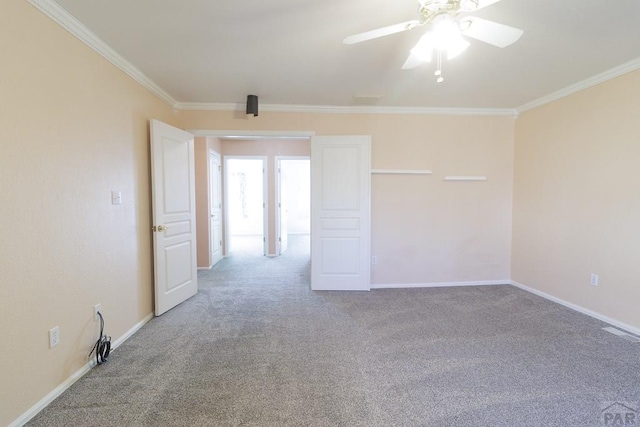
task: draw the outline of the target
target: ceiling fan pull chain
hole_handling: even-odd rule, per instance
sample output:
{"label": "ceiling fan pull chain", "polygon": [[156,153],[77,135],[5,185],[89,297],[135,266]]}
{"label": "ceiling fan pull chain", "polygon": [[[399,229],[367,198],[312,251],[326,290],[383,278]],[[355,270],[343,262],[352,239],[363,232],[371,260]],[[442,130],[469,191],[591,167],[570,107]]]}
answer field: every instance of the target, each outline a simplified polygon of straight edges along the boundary
{"label": "ceiling fan pull chain", "polygon": [[442,51],[438,49],[437,50],[437,69],[434,74],[437,76],[437,83],[439,83],[443,82],[442,71]]}

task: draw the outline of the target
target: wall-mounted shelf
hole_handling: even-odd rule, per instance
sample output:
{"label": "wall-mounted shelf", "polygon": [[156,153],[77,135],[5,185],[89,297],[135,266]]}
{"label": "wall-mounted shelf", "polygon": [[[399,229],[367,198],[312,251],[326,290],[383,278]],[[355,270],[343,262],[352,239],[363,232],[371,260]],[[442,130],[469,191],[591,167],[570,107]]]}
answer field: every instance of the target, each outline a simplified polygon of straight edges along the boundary
{"label": "wall-mounted shelf", "polygon": [[445,176],[444,179],[446,181],[486,181],[488,177],[484,176]]}
{"label": "wall-mounted shelf", "polygon": [[390,169],[372,169],[371,172],[373,174],[396,174],[419,175],[429,175],[433,174],[431,170],[412,170]]}

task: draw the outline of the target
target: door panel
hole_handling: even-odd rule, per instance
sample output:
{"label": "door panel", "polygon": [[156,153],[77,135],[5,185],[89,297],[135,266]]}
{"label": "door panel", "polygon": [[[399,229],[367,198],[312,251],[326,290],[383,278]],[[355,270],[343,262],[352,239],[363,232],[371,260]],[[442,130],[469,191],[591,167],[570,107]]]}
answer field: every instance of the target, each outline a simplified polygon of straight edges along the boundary
{"label": "door panel", "polygon": [[155,314],[160,315],[197,293],[196,253],[194,148],[193,135],[158,121],[151,120],[151,150],[154,264]]}
{"label": "door panel", "polygon": [[370,156],[371,144],[369,136],[332,136],[330,137],[313,137],[311,141],[312,161],[311,175],[312,222],[312,272],[311,285],[313,290],[370,290]]}
{"label": "door panel", "polygon": [[212,266],[222,259],[222,223],[221,219],[222,211],[221,182],[221,166],[220,155],[214,151],[209,151],[209,173],[210,183],[209,187],[210,195],[209,199],[210,203],[210,249]]}

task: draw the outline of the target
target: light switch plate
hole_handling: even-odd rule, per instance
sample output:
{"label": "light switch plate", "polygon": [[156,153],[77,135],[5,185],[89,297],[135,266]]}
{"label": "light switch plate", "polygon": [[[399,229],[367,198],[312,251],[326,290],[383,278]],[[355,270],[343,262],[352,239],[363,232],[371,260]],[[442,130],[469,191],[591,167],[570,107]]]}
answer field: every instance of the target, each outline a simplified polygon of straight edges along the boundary
{"label": "light switch plate", "polygon": [[111,196],[112,204],[115,205],[121,205],[122,203],[122,193],[119,191],[113,191],[111,192]]}

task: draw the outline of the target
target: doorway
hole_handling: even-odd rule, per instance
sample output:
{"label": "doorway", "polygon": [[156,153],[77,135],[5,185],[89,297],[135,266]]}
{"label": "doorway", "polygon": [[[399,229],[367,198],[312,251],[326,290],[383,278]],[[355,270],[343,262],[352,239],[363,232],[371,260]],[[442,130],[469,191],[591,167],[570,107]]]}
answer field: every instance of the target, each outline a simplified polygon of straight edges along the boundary
{"label": "doorway", "polygon": [[275,160],[276,168],[276,197],[277,201],[276,218],[277,254],[282,255],[290,249],[298,255],[310,255],[310,235],[311,227],[310,220],[311,216],[310,173],[310,157],[291,157],[277,156]]}
{"label": "doorway", "polygon": [[266,158],[260,157],[224,156],[225,184],[225,203],[227,215],[226,228],[227,255],[247,255],[251,256],[266,255],[267,251],[267,226],[266,221],[267,199],[266,195],[267,189],[265,176],[266,170]]}
{"label": "doorway", "polygon": [[221,165],[220,156],[215,150],[209,150],[209,191],[210,233],[209,240],[210,246],[209,250],[210,256],[210,264],[214,265],[222,259],[222,218]]}

